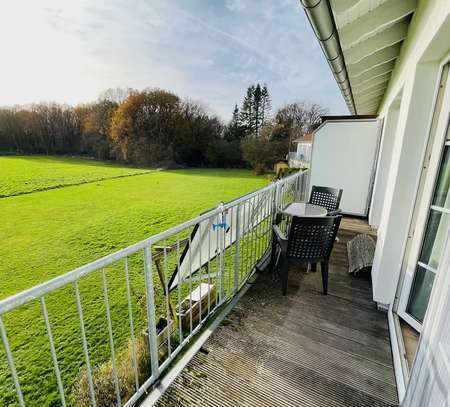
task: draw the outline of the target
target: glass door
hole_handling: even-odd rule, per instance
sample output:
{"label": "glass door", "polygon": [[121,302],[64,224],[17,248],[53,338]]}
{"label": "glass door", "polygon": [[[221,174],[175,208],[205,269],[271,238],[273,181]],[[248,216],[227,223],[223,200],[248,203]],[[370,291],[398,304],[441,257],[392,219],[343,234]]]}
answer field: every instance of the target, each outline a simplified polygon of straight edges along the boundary
{"label": "glass door", "polygon": [[[450,141],[446,141],[438,176],[433,195],[431,206],[429,210],[426,231],[423,239],[422,246],[416,268],[413,282],[407,303],[406,312],[420,324],[422,324],[429,300],[431,291],[449,228],[450,223]],[[449,131],[447,132],[448,139],[450,137]]]}
{"label": "glass door", "polygon": [[450,107],[450,94],[449,65],[445,65],[441,79],[427,147],[421,175],[413,218],[410,229],[410,233],[403,265],[404,269],[400,288],[398,304],[394,303],[394,310],[401,318],[420,333],[446,239],[450,226],[450,131],[449,127]]}

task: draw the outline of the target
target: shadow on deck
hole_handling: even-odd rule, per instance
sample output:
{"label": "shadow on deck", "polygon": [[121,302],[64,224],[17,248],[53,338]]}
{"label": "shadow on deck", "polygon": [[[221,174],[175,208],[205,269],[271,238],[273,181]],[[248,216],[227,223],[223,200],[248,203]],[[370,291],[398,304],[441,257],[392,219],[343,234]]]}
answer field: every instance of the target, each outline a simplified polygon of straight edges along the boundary
{"label": "shadow on deck", "polygon": [[335,245],[330,265],[329,296],[321,295],[321,272],[309,273],[291,266],[288,293],[284,298],[281,294],[279,281],[269,274],[262,274],[204,346],[204,351],[197,354],[158,402],[158,406],[386,406],[398,405],[386,315],[377,311],[372,299],[371,286],[368,276],[353,277],[348,275],[346,244],[356,233],[369,233],[369,228],[364,221],[348,218],[343,221],[339,234],[340,241]]}

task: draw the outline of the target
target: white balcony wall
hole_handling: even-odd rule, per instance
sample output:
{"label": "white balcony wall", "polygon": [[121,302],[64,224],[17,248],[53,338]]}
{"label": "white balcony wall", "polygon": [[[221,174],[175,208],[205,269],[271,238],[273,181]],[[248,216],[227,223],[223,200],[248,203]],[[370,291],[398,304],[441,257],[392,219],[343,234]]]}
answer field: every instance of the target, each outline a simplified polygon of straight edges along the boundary
{"label": "white balcony wall", "polygon": [[314,140],[311,163],[311,175],[310,186],[315,185],[325,186],[343,189],[343,193],[340,207],[345,214],[366,216],[370,200],[372,183],[374,178],[375,162],[379,138],[379,130],[380,122],[375,119],[344,119],[340,120],[325,121],[314,133]]}

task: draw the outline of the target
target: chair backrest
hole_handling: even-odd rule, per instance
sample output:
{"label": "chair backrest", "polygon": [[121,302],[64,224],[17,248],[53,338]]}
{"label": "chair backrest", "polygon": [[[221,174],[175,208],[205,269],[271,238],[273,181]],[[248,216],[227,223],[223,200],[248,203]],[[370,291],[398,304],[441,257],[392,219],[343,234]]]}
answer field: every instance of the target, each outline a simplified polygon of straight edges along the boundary
{"label": "chair backrest", "polygon": [[333,246],[339,227],[342,216],[315,217],[293,217],[289,232],[287,253],[288,257],[300,260],[313,262],[325,260],[330,257]]}
{"label": "chair backrest", "polygon": [[313,185],[311,192],[309,203],[321,206],[327,209],[328,212],[333,212],[338,210],[339,208],[343,190],[329,187],[319,186]]}

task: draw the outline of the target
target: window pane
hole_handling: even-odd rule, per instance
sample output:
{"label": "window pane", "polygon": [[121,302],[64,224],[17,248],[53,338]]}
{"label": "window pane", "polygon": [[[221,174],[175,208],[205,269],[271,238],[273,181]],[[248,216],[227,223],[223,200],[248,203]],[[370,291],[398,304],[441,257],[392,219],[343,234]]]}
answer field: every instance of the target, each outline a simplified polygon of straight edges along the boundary
{"label": "window pane", "polygon": [[432,288],[435,275],[434,273],[423,268],[418,266],[416,271],[412,289],[411,292],[408,305],[407,312],[413,317],[421,323],[422,323],[426,311],[430,296]]}
{"label": "window pane", "polygon": [[443,158],[440,170],[433,199],[433,205],[450,209],[450,146],[445,146]]}
{"label": "window pane", "polygon": [[423,243],[422,251],[420,257],[420,261],[435,269],[437,269],[442,251],[445,243],[449,228],[449,223],[450,215],[440,212],[434,210],[430,210],[430,213]]}

